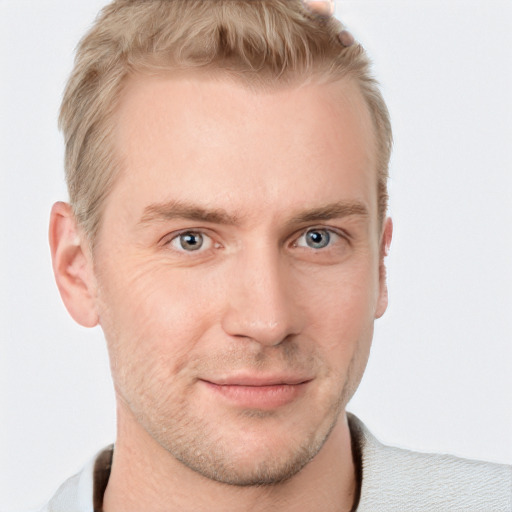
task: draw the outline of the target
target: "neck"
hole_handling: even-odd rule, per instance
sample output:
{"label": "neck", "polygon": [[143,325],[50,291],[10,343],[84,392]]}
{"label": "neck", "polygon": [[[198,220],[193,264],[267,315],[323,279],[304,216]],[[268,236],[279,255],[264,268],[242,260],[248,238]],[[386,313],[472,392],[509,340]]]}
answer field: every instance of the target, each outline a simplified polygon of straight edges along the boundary
{"label": "neck", "polygon": [[277,509],[281,512],[304,512],[315,510],[326,512],[350,511],[354,503],[357,489],[348,423],[344,411],[329,437],[320,451],[300,472],[285,482],[270,486],[242,487],[225,484],[208,479],[185,466],[166,451],[132,418],[118,413],[118,433],[109,481],[104,497],[103,512],[136,512],[143,510],[150,512],[218,512],[238,512],[242,511],[263,512]]}

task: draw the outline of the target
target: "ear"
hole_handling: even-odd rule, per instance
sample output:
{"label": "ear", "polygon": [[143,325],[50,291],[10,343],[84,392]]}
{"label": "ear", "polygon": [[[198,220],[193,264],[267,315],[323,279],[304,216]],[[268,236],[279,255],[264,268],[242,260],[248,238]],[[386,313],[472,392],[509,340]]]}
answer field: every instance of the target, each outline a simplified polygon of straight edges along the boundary
{"label": "ear", "polygon": [[388,217],[384,222],[380,243],[379,256],[379,293],[375,315],[375,318],[380,318],[386,311],[388,304],[388,294],[385,258],[388,254],[392,238],[393,228],[392,219]]}
{"label": "ear", "polygon": [[96,288],[92,265],[92,260],[86,238],[83,232],[77,225],[75,217],[69,204],[60,202],[53,204],[50,221],[49,236],[53,270],[58,288],[63,301],[68,311],[75,321],[85,327],[93,327],[98,324],[98,315],[96,311]]}

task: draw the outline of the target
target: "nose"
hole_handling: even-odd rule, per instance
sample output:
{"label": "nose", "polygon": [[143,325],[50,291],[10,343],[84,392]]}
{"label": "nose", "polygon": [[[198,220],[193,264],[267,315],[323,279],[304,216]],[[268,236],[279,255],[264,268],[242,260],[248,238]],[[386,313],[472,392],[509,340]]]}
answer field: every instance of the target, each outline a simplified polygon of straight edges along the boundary
{"label": "nose", "polygon": [[295,289],[293,281],[293,273],[280,256],[278,249],[265,248],[261,250],[246,251],[238,258],[231,271],[227,293],[227,304],[222,321],[222,326],[225,332],[231,336],[251,340],[265,346],[275,346],[301,331],[303,318],[300,312],[294,296]]}

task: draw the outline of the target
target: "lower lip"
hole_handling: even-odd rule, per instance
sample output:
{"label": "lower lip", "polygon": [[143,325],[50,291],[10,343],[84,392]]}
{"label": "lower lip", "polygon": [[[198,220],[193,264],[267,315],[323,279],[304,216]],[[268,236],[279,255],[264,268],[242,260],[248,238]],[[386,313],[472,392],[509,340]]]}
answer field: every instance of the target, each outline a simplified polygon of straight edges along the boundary
{"label": "lower lip", "polygon": [[296,384],[286,384],[263,386],[231,385],[219,385],[206,381],[202,381],[211,390],[236,406],[245,408],[269,410],[284,406],[292,402],[301,396],[304,392],[308,382]]}

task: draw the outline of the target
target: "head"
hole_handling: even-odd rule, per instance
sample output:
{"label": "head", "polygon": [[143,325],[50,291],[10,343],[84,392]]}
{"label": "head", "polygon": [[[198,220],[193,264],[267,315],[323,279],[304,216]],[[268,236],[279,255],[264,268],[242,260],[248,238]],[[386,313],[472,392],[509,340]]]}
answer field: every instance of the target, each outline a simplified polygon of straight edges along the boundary
{"label": "head", "polygon": [[368,357],[375,319],[383,314],[387,303],[383,258],[391,237],[391,223],[385,220],[387,169],[391,140],[387,111],[368,69],[368,60],[359,44],[345,49],[336,39],[340,26],[329,18],[316,18],[297,1],[172,0],[122,1],[109,4],[79,47],[76,65],[65,94],[60,120],[66,139],[66,169],[72,206],[55,205],[50,234],[57,283],[70,313],[84,326],[101,325],[107,338],[121,429],[162,449],[170,458],[211,479],[242,486],[276,483],[294,475],[321,451],[360,380]]}

